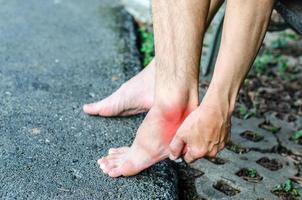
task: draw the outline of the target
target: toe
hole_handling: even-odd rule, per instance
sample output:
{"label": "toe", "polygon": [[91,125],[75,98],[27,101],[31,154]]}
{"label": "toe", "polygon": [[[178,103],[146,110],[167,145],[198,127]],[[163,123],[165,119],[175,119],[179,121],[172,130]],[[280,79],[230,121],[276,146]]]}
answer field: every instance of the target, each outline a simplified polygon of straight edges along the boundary
{"label": "toe", "polygon": [[129,160],[123,160],[120,164],[119,162],[117,166],[112,168],[108,171],[108,175],[111,177],[127,176],[131,176],[137,174],[145,169],[147,167],[141,167],[143,166],[137,167]]}
{"label": "toe", "polygon": [[98,115],[102,116],[107,117],[113,116],[118,114],[115,110],[114,108],[116,107],[115,103],[117,102],[113,101],[114,97],[114,95],[112,95],[100,101],[93,103],[84,105],[83,108],[84,112],[91,115]]}
{"label": "toe", "polygon": [[129,147],[122,147],[118,148],[111,148],[108,150],[108,154],[110,155],[113,154],[117,154],[124,153],[129,150]]}
{"label": "toe", "polygon": [[110,170],[117,167],[119,162],[118,160],[111,160],[107,162],[107,163],[102,170],[105,174],[107,174],[111,171]]}
{"label": "toe", "polygon": [[120,163],[119,159],[115,158],[111,158],[105,157],[106,158],[102,158],[97,161],[100,166],[101,170],[105,173],[107,174],[111,169],[117,167],[118,163]]}
{"label": "toe", "polygon": [[104,156],[103,158],[100,158],[97,162],[102,170],[104,169],[106,164],[107,160]]}
{"label": "toe", "polygon": [[91,115],[98,115],[100,111],[101,110],[103,105],[103,101],[98,101],[100,102],[97,102],[89,104],[85,104],[83,107],[84,112]]}
{"label": "toe", "polygon": [[121,171],[119,167],[114,167],[116,168],[112,168],[108,173],[108,175],[111,177],[115,177],[113,178],[117,177],[122,176],[122,175]]}

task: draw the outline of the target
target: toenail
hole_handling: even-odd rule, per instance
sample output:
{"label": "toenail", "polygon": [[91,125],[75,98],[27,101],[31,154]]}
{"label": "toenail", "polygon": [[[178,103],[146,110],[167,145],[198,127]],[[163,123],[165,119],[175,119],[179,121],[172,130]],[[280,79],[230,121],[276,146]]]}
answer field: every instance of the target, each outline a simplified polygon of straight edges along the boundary
{"label": "toenail", "polygon": [[103,171],[105,169],[105,165],[102,163],[101,162],[100,167]]}

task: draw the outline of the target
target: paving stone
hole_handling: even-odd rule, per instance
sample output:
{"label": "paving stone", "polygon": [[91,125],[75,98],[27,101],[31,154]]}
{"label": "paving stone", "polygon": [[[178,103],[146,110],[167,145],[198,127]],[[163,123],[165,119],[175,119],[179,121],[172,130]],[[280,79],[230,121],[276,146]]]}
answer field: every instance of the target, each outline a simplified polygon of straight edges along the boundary
{"label": "paving stone", "polygon": [[[197,161],[190,166],[205,173],[202,176],[197,178],[195,184],[198,194],[202,197],[208,199],[255,199],[259,198],[270,199],[278,199],[275,195],[270,192],[275,185],[285,182],[290,177],[294,176],[298,171],[290,160],[277,154],[266,153],[262,153],[251,151],[243,155],[239,155],[226,149],[219,153],[218,157],[225,160],[227,163],[218,165],[206,159],[202,159]],[[244,168],[255,169],[259,175],[263,177],[263,179],[257,183],[249,182],[236,175],[237,172]],[[270,159],[275,159],[282,164],[282,168],[276,171],[272,171],[256,163],[260,159],[266,157]],[[233,196],[228,196],[222,192],[219,191],[212,186],[221,180],[240,192]]]}
{"label": "paving stone", "polygon": [[277,134],[276,132],[276,136],[279,140],[280,144],[290,151],[294,154],[302,156],[302,145],[296,143],[290,139],[293,134],[298,130],[294,128],[294,127],[288,124],[288,123],[277,118],[275,114],[269,114],[265,117],[273,124],[276,124],[282,128],[280,130]]}
{"label": "paving stone", "polygon": [[[272,133],[261,128],[259,128],[259,125],[265,121],[264,119],[250,118],[246,120],[242,120],[235,117],[232,118],[231,141],[236,144],[240,144],[249,149],[255,149],[264,151],[268,151],[271,150],[278,145],[278,142],[276,138]],[[243,137],[243,136],[246,131],[247,135],[251,135],[251,139],[247,139]],[[254,140],[256,141],[253,141],[253,135],[254,136]]]}
{"label": "paving stone", "polygon": [[132,19],[121,7],[118,1],[112,0],[91,0],[87,1],[77,0],[0,0],[0,149],[0,199],[8,200],[13,199],[104,199],[108,200],[125,199],[177,199],[177,179],[175,171],[171,168],[169,161],[164,161],[154,166],[135,177],[114,179],[102,174],[96,162],[99,157],[106,154],[109,148],[124,145],[130,145],[138,126],[142,120],[142,116],[127,118],[105,118],[86,116],[82,110],[82,105],[87,102],[92,102],[107,96],[138,71],[140,66],[136,45],[136,38]]}
{"label": "paving stone", "polygon": [[[274,134],[259,127],[265,120],[263,119],[251,118],[247,120],[242,120],[234,117],[232,120],[231,140],[233,144],[238,144],[240,147],[248,149],[249,151],[239,154],[232,151],[226,148],[221,152],[218,155],[216,159],[201,159],[190,165],[194,168],[204,173],[204,174],[196,179],[195,184],[197,192],[200,196],[206,199],[262,199],[279,199],[275,195],[270,192],[275,185],[285,182],[288,178],[297,174],[298,170],[295,166],[292,160],[275,153],[262,153],[265,152],[269,152],[279,144]],[[235,174],[243,169],[254,169],[263,178],[260,181],[254,180],[247,181]],[[234,189],[233,194],[235,196],[229,196],[213,187],[218,183],[225,183]],[[257,133],[258,137],[255,138],[263,138],[257,142],[246,139],[240,135],[246,131],[250,133]],[[259,160],[271,163],[271,170],[259,164]]]}

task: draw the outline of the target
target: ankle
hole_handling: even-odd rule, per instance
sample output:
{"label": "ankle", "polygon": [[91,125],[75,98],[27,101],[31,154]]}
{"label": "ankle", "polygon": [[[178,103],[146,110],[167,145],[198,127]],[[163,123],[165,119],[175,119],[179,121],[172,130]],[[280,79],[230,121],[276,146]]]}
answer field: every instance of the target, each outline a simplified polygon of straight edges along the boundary
{"label": "ankle", "polygon": [[178,119],[182,119],[186,117],[187,115],[198,107],[198,91],[197,89],[193,90],[194,89],[182,90],[174,90],[172,89],[164,95],[161,93],[163,95],[157,94],[155,97],[154,102],[152,108],[159,110],[160,110],[169,118]]}

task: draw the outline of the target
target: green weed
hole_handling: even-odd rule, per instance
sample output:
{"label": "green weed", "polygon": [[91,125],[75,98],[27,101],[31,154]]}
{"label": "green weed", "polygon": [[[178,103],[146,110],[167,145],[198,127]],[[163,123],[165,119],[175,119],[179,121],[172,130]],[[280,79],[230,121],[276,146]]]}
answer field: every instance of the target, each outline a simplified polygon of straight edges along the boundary
{"label": "green weed", "polygon": [[268,65],[273,61],[273,57],[271,52],[267,50],[265,50],[263,54],[258,56],[256,59],[254,63],[255,70],[257,74],[265,74],[267,71]]}
{"label": "green weed", "polygon": [[240,105],[239,109],[239,113],[241,117],[241,118],[246,119],[250,118],[251,117],[256,115],[256,114],[255,110],[251,109],[252,110],[247,109],[244,105]]}
{"label": "green weed", "polygon": [[300,130],[298,131],[293,134],[291,138],[296,141],[302,138],[302,130]]}
{"label": "green weed", "polygon": [[145,66],[149,64],[153,58],[154,56],[154,37],[152,32],[150,31],[145,27],[141,27],[140,29],[139,27],[139,34],[141,42],[141,46],[140,51],[143,56],[143,65]]}
{"label": "green weed", "polygon": [[294,197],[298,197],[300,196],[299,192],[293,185],[292,181],[289,178],[285,183],[279,184],[274,187],[272,191],[272,192],[279,193],[277,192],[282,192],[290,194]]}

